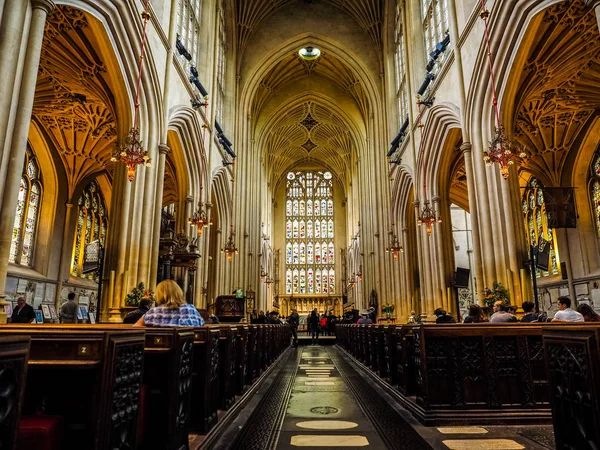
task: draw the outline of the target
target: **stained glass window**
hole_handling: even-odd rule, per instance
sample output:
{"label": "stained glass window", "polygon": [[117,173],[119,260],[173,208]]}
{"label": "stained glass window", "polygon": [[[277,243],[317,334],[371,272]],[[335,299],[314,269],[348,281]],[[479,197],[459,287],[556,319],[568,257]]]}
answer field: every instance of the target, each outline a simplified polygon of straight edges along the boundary
{"label": "stained glass window", "polygon": [[39,166],[34,154],[31,149],[27,146],[24,165],[17,202],[15,218],[13,229],[9,258],[9,262],[31,267],[33,262],[33,255],[42,189]]}
{"label": "stained glass window", "polygon": [[[201,0],[179,0],[179,4],[177,8],[177,33],[181,42],[188,51],[192,57],[192,62],[197,60],[199,39],[201,11]],[[179,58],[185,69],[190,63],[187,59],[180,55]]]}
{"label": "stained glass window", "polygon": [[219,4],[217,11],[218,17],[218,35],[217,64],[217,68],[216,78],[217,84],[216,113],[215,120],[221,124],[223,124],[223,110],[225,98],[225,85],[226,63],[226,35],[224,9],[224,3],[222,0]]}
{"label": "stained glass window", "polygon": [[335,247],[333,242],[335,225],[333,194],[333,182],[331,172],[291,172],[287,174],[286,227],[286,294],[325,294],[335,292]]}
{"label": "stained glass window", "polygon": [[549,246],[549,264],[548,271],[537,270],[537,277],[559,274],[559,264],[557,258],[557,247],[556,238],[554,230],[548,227],[545,202],[541,183],[533,177],[522,198],[522,208],[524,216],[524,224],[530,244],[535,246],[539,245],[541,239],[547,241]]}
{"label": "stained glass window", "polygon": [[100,189],[96,182],[92,181],[83,191],[77,203],[78,208],[77,225],[74,241],[74,247],[71,268],[71,275],[93,279],[93,274],[82,275],[82,271],[85,247],[86,245],[95,240],[99,240],[104,245],[106,233],[108,226],[108,219],[104,199]]}
{"label": "stained glass window", "polygon": [[590,186],[590,195],[597,235],[600,239],[600,152],[595,154],[593,162],[591,169],[592,180]]}

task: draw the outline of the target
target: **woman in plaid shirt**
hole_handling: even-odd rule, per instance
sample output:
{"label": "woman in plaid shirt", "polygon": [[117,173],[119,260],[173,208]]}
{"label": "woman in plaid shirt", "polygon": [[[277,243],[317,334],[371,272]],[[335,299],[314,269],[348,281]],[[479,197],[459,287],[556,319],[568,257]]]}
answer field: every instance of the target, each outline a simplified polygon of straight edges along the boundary
{"label": "woman in plaid shirt", "polygon": [[157,327],[178,326],[185,327],[200,326],[204,326],[204,320],[194,306],[185,302],[182,289],[172,280],[164,280],[156,286],[156,307],[152,308],[142,317],[136,322],[134,326],[159,326]]}

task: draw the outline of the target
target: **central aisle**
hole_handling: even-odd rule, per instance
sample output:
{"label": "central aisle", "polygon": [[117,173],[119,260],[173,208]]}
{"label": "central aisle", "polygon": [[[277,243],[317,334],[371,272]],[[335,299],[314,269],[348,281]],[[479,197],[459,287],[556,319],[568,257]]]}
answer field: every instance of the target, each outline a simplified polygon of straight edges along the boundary
{"label": "central aisle", "polygon": [[386,448],[370,420],[366,417],[337,368],[330,354],[336,351],[322,346],[310,346],[302,349],[291,395],[276,447],[278,449],[332,447],[365,447],[381,449]]}

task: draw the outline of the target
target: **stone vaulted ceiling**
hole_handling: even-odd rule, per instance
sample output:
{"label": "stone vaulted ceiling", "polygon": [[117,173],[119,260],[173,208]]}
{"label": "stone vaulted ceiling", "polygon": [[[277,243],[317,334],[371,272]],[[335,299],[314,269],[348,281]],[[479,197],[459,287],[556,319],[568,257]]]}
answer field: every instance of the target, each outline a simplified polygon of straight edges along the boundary
{"label": "stone vaulted ceiling", "polygon": [[523,166],[535,173],[545,173],[555,185],[559,184],[564,164],[569,151],[580,133],[600,109],[600,38],[597,21],[593,11],[584,5],[582,0],[560,2],[545,11],[533,45],[522,73],[519,85],[515,135],[519,142],[525,146],[529,157]]}
{"label": "stone vaulted ceiling", "polygon": [[368,98],[364,88],[356,75],[336,56],[323,52],[319,58],[313,61],[305,61],[295,52],[291,52],[277,63],[270,72],[265,75],[261,81],[253,102],[252,116],[257,117],[265,103],[277,89],[294,80],[311,75],[325,78],[333,82],[352,97],[365,118],[368,110]]}
{"label": "stone vaulted ceiling", "polygon": [[[242,54],[252,33],[267,16],[277,10],[291,3],[300,0],[236,0],[237,34],[238,39],[237,46],[239,54]],[[384,2],[381,0],[325,0],[351,16],[370,37],[378,50],[382,50],[382,41],[381,34]],[[306,8],[310,8],[311,0],[305,0]]]}
{"label": "stone vaulted ceiling", "polygon": [[333,170],[343,182],[349,171],[351,153],[353,148],[352,138],[345,122],[329,109],[313,102],[305,102],[286,112],[269,131],[266,141],[266,157],[265,166],[269,171],[268,176],[272,182],[278,180],[286,171],[299,162],[318,162]]}
{"label": "stone vaulted ceiling", "polygon": [[71,194],[80,181],[91,174],[108,168],[112,151],[117,137],[113,96],[105,78],[107,74],[105,64],[95,50],[87,17],[79,10],[66,6],[57,6],[47,19],[40,61],[40,65],[33,110],[33,118],[45,133],[51,144],[61,157],[65,168]]}

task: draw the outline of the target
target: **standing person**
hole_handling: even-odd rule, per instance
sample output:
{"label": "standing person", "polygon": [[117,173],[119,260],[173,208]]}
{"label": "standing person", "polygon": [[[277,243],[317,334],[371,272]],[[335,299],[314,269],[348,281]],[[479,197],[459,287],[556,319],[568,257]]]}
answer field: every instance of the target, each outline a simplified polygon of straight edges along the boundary
{"label": "standing person", "polygon": [[123,320],[123,324],[134,324],[143,316],[148,312],[152,304],[152,300],[149,298],[142,298],[140,301],[137,309],[128,313]]}
{"label": "standing person", "polygon": [[256,324],[266,324],[267,322],[267,318],[265,315],[264,311],[260,310],[258,316],[256,320]]}
{"label": "standing person", "polygon": [[320,319],[320,322],[319,322],[321,334],[326,335],[328,335],[327,330],[327,326],[328,320],[325,314],[323,314]]}
{"label": "standing person", "polygon": [[295,349],[298,345],[298,336],[297,332],[299,324],[300,317],[299,316],[296,309],[292,309],[292,311],[290,315],[287,319],[288,324],[289,323],[291,331],[293,337],[293,341],[292,345]]}
{"label": "standing person", "polygon": [[20,323],[24,324],[31,323],[35,320],[35,314],[34,310],[32,306],[27,304],[25,297],[22,296],[17,298],[17,307],[14,308],[11,318],[11,323]]}
{"label": "standing person", "polygon": [[370,307],[368,310],[370,320],[371,318],[372,323],[377,323],[377,312],[375,308],[373,307]]}
{"label": "standing person", "polygon": [[61,323],[66,323],[73,324],[77,323],[77,319],[79,307],[75,300],[76,295],[73,291],[68,294],[68,301],[62,305],[60,311],[60,315]]}
{"label": "standing person", "polygon": [[558,303],[559,311],[555,313],[554,317],[551,322],[584,322],[584,318],[582,314],[576,311],[571,308],[571,299],[565,296],[563,296],[558,298]]}
{"label": "standing person", "polygon": [[309,321],[312,339],[312,345],[316,345],[318,343],[319,331],[319,316],[317,308],[315,308],[312,312],[309,318]]}
{"label": "standing person", "polygon": [[167,327],[172,326],[188,327],[201,326],[205,324],[204,320],[193,305],[186,303],[182,289],[172,280],[164,280],[157,285],[156,290],[156,307],[151,309],[135,323],[135,326],[163,326]]}

